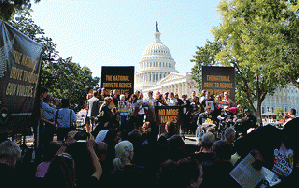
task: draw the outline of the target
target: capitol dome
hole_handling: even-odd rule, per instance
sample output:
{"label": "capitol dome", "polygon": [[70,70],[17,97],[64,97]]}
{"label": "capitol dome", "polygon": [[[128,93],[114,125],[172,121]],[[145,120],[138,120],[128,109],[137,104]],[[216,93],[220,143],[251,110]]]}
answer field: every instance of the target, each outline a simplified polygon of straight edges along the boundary
{"label": "capitol dome", "polygon": [[179,72],[175,70],[175,62],[171,55],[169,48],[161,42],[160,37],[161,34],[158,29],[157,24],[156,25],[156,32],[154,33],[155,39],[154,37],[154,42],[148,46],[145,50],[142,55],[141,61],[139,62],[140,68],[140,69],[135,75],[136,83],[135,87],[138,91],[139,90],[143,91],[156,86],[158,82],[164,78],[172,72]]}

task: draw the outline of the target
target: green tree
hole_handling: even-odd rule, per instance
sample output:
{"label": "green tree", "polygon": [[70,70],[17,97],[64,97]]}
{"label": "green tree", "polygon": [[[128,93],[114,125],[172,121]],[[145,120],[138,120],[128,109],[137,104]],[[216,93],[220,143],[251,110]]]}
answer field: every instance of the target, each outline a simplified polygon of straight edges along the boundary
{"label": "green tree", "polygon": [[233,66],[236,71],[236,86],[240,95],[245,96],[249,104],[256,115],[259,124],[261,125],[261,105],[267,94],[272,94],[277,86],[284,86],[287,81],[284,75],[284,70],[281,65],[283,54],[285,53],[283,45],[284,43],[284,37],[280,31],[284,28],[284,14],[288,7],[288,3],[278,0],[266,0],[262,1],[254,0],[238,0],[226,1],[222,0],[218,5],[218,12],[221,16],[222,22],[218,27],[213,28],[213,33],[216,39],[221,41],[224,45],[221,51],[216,56],[216,60],[221,62],[224,66]]}
{"label": "green tree", "polygon": [[284,52],[282,55],[282,66],[284,69],[284,74],[286,79],[288,80],[295,86],[299,89],[299,80],[298,82],[299,74],[299,63],[298,59],[299,51],[299,32],[298,28],[299,22],[298,15],[299,17],[299,3],[296,1],[286,1],[288,6],[284,13],[284,27],[282,27],[280,32],[281,32],[284,38],[285,42],[282,44],[284,48]]}
{"label": "green tree", "polygon": [[72,59],[70,58],[65,59],[59,58],[56,63],[52,63],[46,64],[43,68],[44,85],[49,89],[53,96],[58,99],[68,99],[74,108],[78,109],[82,109],[85,103],[87,90],[90,88],[94,88],[97,89],[99,81],[98,77],[93,78],[90,69],[86,67],[82,67],[77,63],[72,62]]}
{"label": "green tree", "polygon": [[282,115],[284,111],[282,107],[277,107],[275,111],[274,112],[276,115],[277,113],[277,120],[279,120],[283,119],[283,116]]}
{"label": "green tree", "polygon": [[[0,3],[0,19],[2,19],[4,21],[9,21],[12,17],[16,10],[17,11],[22,10],[27,8],[31,6],[31,1],[29,0],[1,0]],[[40,2],[40,0],[35,0],[35,3]]]}
{"label": "green tree", "polygon": [[43,50],[42,59],[44,60],[44,64],[54,60],[58,58],[58,52],[56,49],[56,45],[51,38],[45,36],[45,32],[44,31],[40,26],[36,25],[32,19],[32,16],[29,14],[33,11],[28,7],[24,8],[25,9],[15,11],[15,13],[12,20],[8,22],[12,25],[12,26],[23,33],[30,38],[30,39],[43,45]]}
{"label": "green tree", "polygon": [[195,62],[195,66],[192,69],[192,79],[196,81],[198,84],[199,88],[201,88],[201,76],[202,66],[211,66],[216,64],[215,57],[215,56],[221,49],[221,43],[217,41],[211,42],[207,40],[205,46],[201,47],[199,47],[197,46],[198,51],[195,52],[196,55],[193,56],[194,59],[191,60],[191,62]]}

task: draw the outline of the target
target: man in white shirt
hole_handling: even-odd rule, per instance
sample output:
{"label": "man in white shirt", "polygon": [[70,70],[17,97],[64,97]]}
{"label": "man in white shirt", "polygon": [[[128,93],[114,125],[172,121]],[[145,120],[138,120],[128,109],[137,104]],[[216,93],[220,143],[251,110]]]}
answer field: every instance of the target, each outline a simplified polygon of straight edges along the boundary
{"label": "man in white shirt", "polygon": [[178,101],[174,98],[174,94],[172,91],[169,96],[169,97],[166,102],[168,106],[177,106]]}

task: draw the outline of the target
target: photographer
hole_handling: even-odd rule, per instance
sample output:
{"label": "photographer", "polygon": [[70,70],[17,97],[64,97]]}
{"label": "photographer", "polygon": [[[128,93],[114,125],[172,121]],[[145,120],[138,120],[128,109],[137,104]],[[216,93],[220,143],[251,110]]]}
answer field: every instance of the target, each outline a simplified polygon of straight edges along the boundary
{"label": "photographer", "polygon": [[[53,141],[54,134],[55,130],[54,115],[56,112],[56,100],[54,100],[50,94],[47,94],[46,98],[43,99],[41,111],[41,122],[42,120],[41,133],[42,135],[40,139],[40,142],[42,146],[43,147]],[[53,102],[53,106],[51,108],[50,103]]]}
{"label": "photographer", "polygon": [[257,128],[256,119],[256,117],[250,113],[251,112],[247,109],[244,110],[245,117],[243,117],[241,121],[236,121],[236,123],[235,127],[236,131],[241,133],[243,137],[244,136],[246,135],[248,130],[251,129]]}

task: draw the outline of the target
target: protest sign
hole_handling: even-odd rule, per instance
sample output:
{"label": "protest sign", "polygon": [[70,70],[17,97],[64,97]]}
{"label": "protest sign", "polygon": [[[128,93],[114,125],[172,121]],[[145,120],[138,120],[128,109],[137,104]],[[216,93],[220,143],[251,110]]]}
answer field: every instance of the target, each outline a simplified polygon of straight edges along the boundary
{"label": "protest sign", "polygon": [[1,20],[0,21],[0,80],[0,132],[5,132],[9,131],[20,132],[27,127],[32,126],[32,118],[33,112],[37,106],[36,106],[39,96],[36,96],[41,68],[41,63],[42,45],[35,42],[30,39],[22,33]]}

